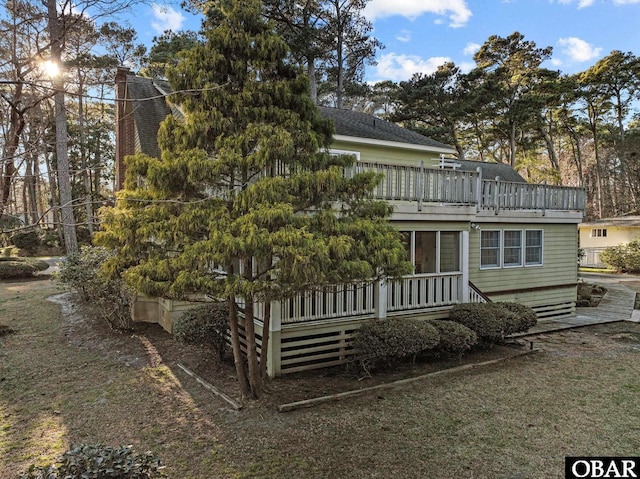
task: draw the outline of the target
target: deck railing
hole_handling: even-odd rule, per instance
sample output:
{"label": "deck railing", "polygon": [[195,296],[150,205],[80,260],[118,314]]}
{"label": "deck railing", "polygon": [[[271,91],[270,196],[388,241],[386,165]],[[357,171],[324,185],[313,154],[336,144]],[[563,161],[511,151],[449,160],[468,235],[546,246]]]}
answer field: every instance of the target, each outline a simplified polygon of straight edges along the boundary
{"label": "deck railing", "polygon": [[460,293],[460,282],[463,276],[459,273],[452,273],[448,274],[417,274],[390,282],[387,286],[387,311],[391,313],[398,311],[407,311],[452,305],[461,302]]}
{"label": "deck railing", "polygon": [[372,283],[366,284],[348,284],[336,285],[318,290],[307,291],[280,303],[282,323],[300,322],[323,319],[371,315],[374,311],[374,287]]}
{"label": "deck railing", "polygon": [[383,179],[373,192],[375,198],[390,200],[415,201],[421,208],[422,203],[431,203],[476,205],[479,209],[504,210],[539,210],[584,211],[586,204],[585,192],[583,188],[501,181],[501,178],[487,179],[482,177],[481,165],[475,172],[457,170],[428,168],[421,166],[394,165],[381,163],[359,161],[345,174],[350,177],[355,173],[373,171],[384,175]]}

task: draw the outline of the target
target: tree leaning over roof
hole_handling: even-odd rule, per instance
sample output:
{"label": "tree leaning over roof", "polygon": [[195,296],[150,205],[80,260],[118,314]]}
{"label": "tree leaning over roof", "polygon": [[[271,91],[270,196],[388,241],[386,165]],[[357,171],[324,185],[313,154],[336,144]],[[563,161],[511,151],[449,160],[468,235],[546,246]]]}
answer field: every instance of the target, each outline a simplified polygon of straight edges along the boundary
{"label": "tree leaning over roof", "polygon": [[[170,97],[184,111],[184,118],[167,117],[159,133],[162,159],[139,155],[128,158],[125,188],[119,195],[117,207],[104,214],[104,230],[95,241],[119,249],[119,256],[109,265],[113,274],[122,272],[129,283],[142,292],[153,296],[182,297],[195,293],[205,293],[228,300],[236,370],[244,397],[259,398],[262,394],[269,325],[269,307],[265,310],[260,363],[258,359],[253,319],[256,303],[283,300],[302,290],[333,284],[407,274],[406,254],[398,233],[389,225],[390,205],[369,199],[368,195],[380,178],[373,174],[360,174],[346,179],[342,173],[354,160],[327,154],[332,135],[332,125],[321,118],[308,93],[308,82],[299,69],[286,62],[287,46],[260,15],[260,1],[222,0],[209,10],[204,26],[205,42],[186,52],[177,67],[169,70],[168,77],[175,91],[190,91]],[[238,330],[243,323],[246,331],[246,357],[241,354]]]}

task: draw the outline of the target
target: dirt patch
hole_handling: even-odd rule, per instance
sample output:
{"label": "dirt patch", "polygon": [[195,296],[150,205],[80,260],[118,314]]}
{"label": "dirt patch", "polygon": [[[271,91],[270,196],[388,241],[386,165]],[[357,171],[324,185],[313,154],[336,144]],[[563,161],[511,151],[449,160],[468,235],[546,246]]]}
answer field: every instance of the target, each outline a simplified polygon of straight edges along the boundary
{"label": "dirt patch", "polygon": [[16,331],[6,325],[1,325],[0,323],[0,337],[8,336],[8,335],[16,333],[14,332]]}
{"label": "dirt patch", "polygon": [[59,305],[62,311],[64,336],[70,344],[83,349],[98,350],[106,356],[126,366],[135,368],[156,367],[162,364],[174,364],[181,361],[197,367],[209,369],[220,367],[211,352],[206,349],[182,344],[176,341],[157,324],[135,323],[132,331],[123,332],[112,329],[104,319],[99,317],[89,304],[81,300],[76,292],[66,292],[48,298],[48,300]]}

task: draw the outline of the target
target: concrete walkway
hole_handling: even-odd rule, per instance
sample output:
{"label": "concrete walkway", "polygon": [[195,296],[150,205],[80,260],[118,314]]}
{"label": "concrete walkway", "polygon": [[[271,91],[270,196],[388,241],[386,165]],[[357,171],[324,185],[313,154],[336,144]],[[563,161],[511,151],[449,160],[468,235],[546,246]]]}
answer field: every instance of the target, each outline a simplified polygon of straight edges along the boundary
{"label": "concrete walkway", "polygon": [[636,293],[628,287],[613,281],[599,281],[589,278],[589,282],[600,284],[608,290],[597,307],[576,307],[576,317],[567,318],[542,320],[534,327],[525,333],[513,335],[512,337],[520,337],[555,331],[611,322],[627,321],[640,322],[640,310],[634,310],[635,298]]}

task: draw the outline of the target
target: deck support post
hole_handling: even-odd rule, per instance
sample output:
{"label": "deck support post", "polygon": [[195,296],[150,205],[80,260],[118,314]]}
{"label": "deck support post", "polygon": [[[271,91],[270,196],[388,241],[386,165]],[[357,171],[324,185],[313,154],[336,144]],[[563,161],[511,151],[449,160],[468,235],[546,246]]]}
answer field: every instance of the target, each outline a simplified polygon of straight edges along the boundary
{"label": "deck support post", "polygon": [[468,303],[470,299],[469,290],[469,238],[470,236],[469,231],[462,231],[461,238],[462,243],[461,248],[461,257],[462,275],[460,287],[460,303]]}
{"label": "deck support post", "polygon": [[496,175],[495,180],[494,202],[494,205],[495,215],[499,215],[500,205],[500,177]]}
{"label": "deck support post", "polygon": [[282,318],[282,307],[280,301],[271,301],[270,308],[271,313],[269,328],[269,346],[267,352],[267,374],[272,378],[280,375],[281,367],[281,340]]}
{"label": "deck support post", "polygon": [[419,174],[417,180],[417,203],[418,211],[421,212],[423,208],[423,204],[425,187],[425,180],[424,161],[420,159],[419,168]]}
{"label": "deck support post", "polygon": [[374,314],[377,319],[383,319],[387,317],[387,282],[383,280],[379,280],[374,283]]}

